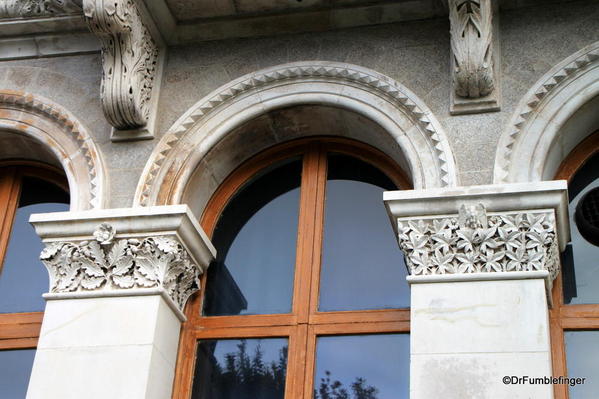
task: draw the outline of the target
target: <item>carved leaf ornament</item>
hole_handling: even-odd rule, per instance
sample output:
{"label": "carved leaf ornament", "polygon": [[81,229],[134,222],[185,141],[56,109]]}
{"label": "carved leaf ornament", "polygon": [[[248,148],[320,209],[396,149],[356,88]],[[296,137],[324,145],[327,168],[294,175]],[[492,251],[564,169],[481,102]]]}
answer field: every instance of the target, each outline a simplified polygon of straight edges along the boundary
{"label": "carved leaf ornament", "polygon": [[82,11],[81,0],[0,0],[0,18],[12,18],[35,17],[47,17],[77,13]]}
{"label": "carved leaf ornament", "polygon": [[482,217],[480,209],[467,209],[462,207],[460,216],[414,220],[399,220],[398,227],[400,248],[404,251],[408,268],[411,275],[499,272],[549,270],[552,281],[556,276],[558,271],[558,261],[559,253],[555,230],[555,222],[553,214],[548,212],[532,212],[509,214],[496,214]]}
{"label": "carved leaf ornament", "polygon": [[48,243],[41,253],[40,258],[46,266],[50,276],[50,293],[62,293],[101,290],[111,290],[162,287],[178,306],[182,309],[189,296],[200,288],[200,268],[194,264],[181,244],[172,238],[160,236],[144,238],[113,239],[116,232],[109,224],[101,224],[94,233],[95,240],[89,241]]}

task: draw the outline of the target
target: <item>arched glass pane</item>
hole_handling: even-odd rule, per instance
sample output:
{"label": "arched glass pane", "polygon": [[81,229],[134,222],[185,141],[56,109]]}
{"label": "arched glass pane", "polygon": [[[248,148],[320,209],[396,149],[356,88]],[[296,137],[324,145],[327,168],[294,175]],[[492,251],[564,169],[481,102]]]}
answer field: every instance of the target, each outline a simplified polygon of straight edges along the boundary
{"label": "arched glass pane", "polygon": [[39,259],[43,244],[28,221],[32,213],[39,213],[68,211],[68,195],[57,187],[41,180],[33,178],[24,178],[19,204],[15,217],[2,269],[0,273],[0,313],[25,312],[42,311],[46,305],[41,295],[47,292],[49,287],[48,272]]}
{"label": "arched glass pane", "polygon": [[203,340],[198,343],[195,374],[192,395],[192,399],[284,399],[287,364],[288,342],[286,338],[269,338],[267,339],[241,339]]}
{"label": "arched glass pane", "polygon": [[217,260],[209,267],[204,309],[204,314],[208,316],[222,315],[288,313],[291,309],[296,248],[301,176],[301,160],[295,159],[264,174],[246,186],[227,205],[220,218],[213,236],[213,242],[218,252]]}
{"label": "arched glass pane", "polygon": [[316,363],[316,370],[314,382],[314,399],[346,398],[351,399],[373,398],[380,399],[409,399],[409,367],[410,355],[408,334],[385,334],[383,335],[362,335],[321,337],[317,340]]}
{"label": "arched glass pane", "polygon": [[584,383],[569,387],[569,395],[570,399],[584,399],[597,397],[597,392],[599,392],[599,331],[566,331],[564,334],[566,349],[568,377],[573,378],[586,378]]}
{"label": "arched glass pane", "polygon": [[35,354],[35,349],[27,349],[25,350],[4,350],[0,351],[0,396],[4,399],[21,399],[26,397],[27,390]]}
{"label": "arched glass pane", "polygon": [[383,203],[383,191],[396,189],[392,182],[377,169],[363,162],[343,155],[331,154],[328,158],[324,233],[322,256],[319,311],[359,310],[385,308],[401,308],[409,306],[409,290],[406,280],[407,270]]}
{"label": "arched glass pane", "polygon": [[576,208],[585,194],[594,188],[599,186],[599,154],[592,157],[577,173],[569,185],[570,202],[569,207],[569,213],[571,232],[571,242],[564,258],[563,268],[564,303],[569,304],[588,304],[599,303],[599,261],[599,247],[592,244],[583,237],[575,220]]}

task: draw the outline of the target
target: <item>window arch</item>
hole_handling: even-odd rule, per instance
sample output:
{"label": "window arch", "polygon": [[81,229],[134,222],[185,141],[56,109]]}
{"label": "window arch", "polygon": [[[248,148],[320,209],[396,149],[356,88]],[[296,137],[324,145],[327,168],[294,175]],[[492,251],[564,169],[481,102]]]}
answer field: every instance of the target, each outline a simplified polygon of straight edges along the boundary
{"label": "window arch", "polygon": [[[353,390],[401,391],[408,398],[409,338],[409,292],[405,276],[407,272],[382,203],[383,190],[412,188],[402,170],[386,155],[365,144],[338,138],[312,138],[287,143],[259,154],[230,175],[211,198],[200,221],[220,253],[203,278],[201,293],[190,300],[186,310],[187,320],[183,328],[174,394],[178,398],[208,399],[215,398],[322,398],[325,391],[346,389],[351,399]],[[386,372],[367,374],[377,368]],[[345,359],[335,358],[334,353],[343,354]]]}
{"label": "window arch", "polygon": [[0,165],[0,364],[11,364],[10,370],[0,372],[0,390],[10,397],[24,397],[26,391],[42,320],[45,304],[42,296],[48,289],[48,274],[38,258],[43,245],[28,222],[30,214],[61,211],[68,211],[69,205],[68,184],[63,174],[55,168],[32,161],[26,162],[5,162]]}
{"label": "window arch", "polygon": [[[580,143],[563,161],[557,172],[556,180],[568,180],[570,225],[572,239],[562,258],[562,269],[553,288],[553,307],[550,311],[551,332],[554,372],[555,376],[587,377],[585,384],[569,388],[564,385],[555,385],[555,396],[559,399],[569,399],[585,398],[597,391],[598,387],[596,383],[599,353],[599,297],[597,287],[599,283],[599,264],[596,260],[599,256],[599,246],[592,242],[597,239],[596,233],[587,233],[588,225],[595,223],[599,216],[597,206],[593,207],[592,199],[588,194],[599,186],[599,131],[596,131]],[[593,215],[580,216],[581,210],[585,202],[591,206]]]}

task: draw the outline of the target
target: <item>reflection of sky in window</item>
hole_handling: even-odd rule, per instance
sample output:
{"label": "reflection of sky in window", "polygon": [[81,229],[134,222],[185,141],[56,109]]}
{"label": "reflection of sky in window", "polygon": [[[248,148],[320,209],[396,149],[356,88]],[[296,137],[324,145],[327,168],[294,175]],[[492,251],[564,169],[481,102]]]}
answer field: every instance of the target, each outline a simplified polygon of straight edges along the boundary
{"label": "reflection of sky in window", "polygon": [[317,342],[316,363],[316,374],[314,382],[314,387],[317,391],[322,379],[326,377],[325,371],[330,371],[331,381],[339,380],[350,393],[352,383],[359,377],[366,379],[366,385],[374,387],[378,389],[377,399],[409,399],[409,334],[385,334],[383,335],[366,335],[319,337]]}
{"label": "reflection of sky in window", "polygon": [[275,198],[253,215],[242,228],[231,245],[224,262],[248,303],[248,308],[240,314],[287,313],[291,311],[297,232],[300,189],[296,188]]}
{"label": "reflection of sky in window", "polygon": [[[269,338],[267,339],[245,339],[246,345],[246,352],[250,358],[253,358],[259,345],[263,355],[263,361],[266,366],[273,362],[278,363],[280,357],[281,349],[287,346],[287,339],[283,338]],[[226,362],[226,355],[232,353],[237,355],[238,351],[238,346],[242,341],[238,339],[227,339],[223,340],[218,340],[214,351],[214,355],[221,367],[225,368]]]}
{"label": "reflection of sky in window", "polygon": [[39,259],[39,255],[43,247],[43,244],[28,221],[31,214],[51,212],[68,211],[68,205],[59,203],[42,203],[22,207],[17,210],[2,270],[0,274],[0,313],[17,312],[42,311],[46,305],[41,295],[49,290],[48,272]]}
{"label": "reflection of sky in window", "polygon": [[3,399],[21,399],[25,398],[33,363],[35,352],[34,348],[25,350],[4,350],[0,351],[0,397]]}
{"label": "reflection of sky in window", "polygon": [[580,192],[577,196],[572,199],[569,206],[569,214],[571,230],[571,240],[573,260],[574,260],[577,296],[572,298],[570,304],[580,304],[599,303],[599,263],[597,259],[599,256],[599,247],[592,245],[582,237],[574,221],[575,209],[584,194],[594,188],[599,186],[599,177]]}
{"label": "reflection of sky in window", "polygon": [[322,311],[409,307],[410,296],[406,278],[407,273],[402,254],[398,246],[382,200],[384,189],[369,183],[346,180],[328,180],[327,183],[321,283],[319,309]]}
{"label": "reflection of sky in window", "polygon": [[569,388],[570,399],[582,399],[597,398],[597,392],[599,392],[599,331],[565,331],[565,336],[568,376],[572,378],[586,377],[586,383]]}

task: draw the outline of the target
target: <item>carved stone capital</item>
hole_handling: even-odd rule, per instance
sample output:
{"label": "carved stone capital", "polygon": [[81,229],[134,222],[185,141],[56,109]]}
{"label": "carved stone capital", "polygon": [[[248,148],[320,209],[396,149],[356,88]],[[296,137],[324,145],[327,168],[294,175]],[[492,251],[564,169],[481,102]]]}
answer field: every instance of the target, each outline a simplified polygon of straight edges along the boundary
{"label": "carved stone capital", "polygon": [[117,134],[112,134],[114,139],[152,138],[151,126],[157,95],[157,82],[160,78],[160,51],[159,46],[149,27],[150,23],[142,4],[135,0],[83,0],[83,10],[89,29],[101,40],[103,71],[101,89],[101,95],[104,114],[111,125],[117,130]]}
{"label": "carved stone capital", "polygon": [[451,110],[454,114],[490,111],[499,110],[499,92],[498,75],[499,63],[497,62],[499,49],[493,36],[498,32],[494,29],[493,14],[493,5],[491,0],[448,0],[451,29],[452,95]]}
{"label": "carved stone capital", "polygon": [[404,254],[409,274],[414,278],[438,275],[462,275],[464,279],[478,276],[482,279],[523,278],[527,278],[525,273],[534,272],[545,278],[548,297],[560,267],[560,253],[568,239],[566,185],[562,182],[545,182],[528,185],[505,185],[447,189],[421,193],[420,199],[414,193],[394,192],[386,193],[385,202],[394,221],[400,248]]}
{"label": "carved stone capital", "polygon": [[50,275],[49,297],[127,296],[132,295],[162,294],[180,315],[189,296],[200,289],[200,277],[215,254],[214,249],[185,206],[152,207],[150,213],[138,209],[84,212],[76,214],[64,213],[33,215],[32,221],[38,233],[44,240],[46,245],[40,256]]}
{"label": "carved stone capital", "polygon": [[67,15],[81,12],[82,7],[81,0],[3,0],[0,3],[0,18],[17,18],[40,17],[49,17],[61,15]]}

